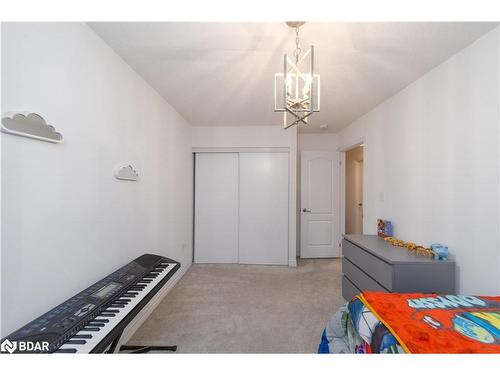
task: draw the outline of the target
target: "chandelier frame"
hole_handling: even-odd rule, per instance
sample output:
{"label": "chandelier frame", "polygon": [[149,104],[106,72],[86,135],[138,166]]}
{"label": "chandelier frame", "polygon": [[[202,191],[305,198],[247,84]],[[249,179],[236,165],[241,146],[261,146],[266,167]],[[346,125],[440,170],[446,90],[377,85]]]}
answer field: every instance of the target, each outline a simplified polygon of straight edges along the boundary
{"label": "chandelier frame", "polygon": [[[283,73],[276,73],[274,79],[274,112],[283,112],[283,124],[285,130],[292,126],[302,124],[307,124],[309,116],[316,112],[320,112],[320,75],[314,73],[314,48],[313,44],[303,55],[299,46],[299,28],[305,22],[287,22],[288,26],[295,28],[296,34],[296,48],[294,52],[295,61],[285,53],[283,63]],[[309,60],[309,72],[303,73],[298,66],[306,64],[306,59]],[[292,116],[293,121],[288,123],[287,113]],[[302,87],[302,98],[298,93]]]}

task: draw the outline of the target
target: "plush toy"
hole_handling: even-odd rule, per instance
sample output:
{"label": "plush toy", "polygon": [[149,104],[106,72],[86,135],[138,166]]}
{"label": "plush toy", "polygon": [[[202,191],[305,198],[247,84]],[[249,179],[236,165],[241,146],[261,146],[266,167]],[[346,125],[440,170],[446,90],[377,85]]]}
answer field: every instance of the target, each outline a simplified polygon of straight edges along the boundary
{"label": "plush toy", "polygon": [[434,258],[434,259],[439,260],[447,260],[449,252],[448,251],[448,247],[440,244],[438,243],[434,243],[430,245],[430,247],[433,251],[435,253]]}

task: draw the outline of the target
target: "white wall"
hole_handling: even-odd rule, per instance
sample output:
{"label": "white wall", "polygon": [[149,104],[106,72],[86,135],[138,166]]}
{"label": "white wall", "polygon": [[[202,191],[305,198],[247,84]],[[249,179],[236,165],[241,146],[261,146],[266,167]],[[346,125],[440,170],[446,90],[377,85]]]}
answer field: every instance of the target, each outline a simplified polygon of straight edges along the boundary
{"label": "white wall", "polygon": [[339,138],[338,134],[330,133],[302,133],[298,135],[298,146],[299,152],[304,151],[337,151]]}
{"label": "white wall", "polygon": [[288,148],[290,165],[289,172],[290,185],[289,194],[289,265],[296,266],[296,218],[297,208],[296,204],[297,160],[297,129],[294,127],[285,130],[280,126],[240,126],[236,127],[192,127],[192,143],[193,149],[212,148]]}
{"label": "white wall", "polygon": [[[2,337],[145,252],[151,252],[167,256],[182,262],[184,270],[192,261],[192,171],[191,132],[189,124],[127,65],[84,23],[52,23],[48,24],[2,24],[2,111],[32,111],[40,114],[66,137],[64,143],[58,145],[2,134]],[[140,182],[117,181],[111,174],[115,164],[131,161],[140,174]]]}
{"label": "white wall", "polygon": [[296,127],[292,127],[286,130],[281,126],[237,126],[231,127],[224,126],[214,127],[192,127],[192,144],[193,148],[198,148],[207,147],[211,148],[216,147],[226,148],[237,147],[294,147],[296,152],[297,146],[297,131]]}
{"label": "white wall", "polygon": [[377,217],[393,220],[395,237],[427,245],[433,242],[440,242],[448,245],[457,262],[459,293],[500,294],[499,209],[499,95],[500,81],[499,66],[500,46],[498,27],[451,58],[355,122],[339,134],[339,147],[344,148],[365,137],[365,158],[364,233],[375,233]]}

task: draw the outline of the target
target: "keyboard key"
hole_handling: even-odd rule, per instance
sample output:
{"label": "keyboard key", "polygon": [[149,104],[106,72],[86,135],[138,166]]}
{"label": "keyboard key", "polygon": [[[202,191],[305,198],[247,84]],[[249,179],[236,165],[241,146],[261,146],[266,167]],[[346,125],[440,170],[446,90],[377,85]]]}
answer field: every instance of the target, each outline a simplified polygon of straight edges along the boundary
{"label": "keyboard key", "polygon": [[71,339],[75,338],[76,339],[91,339],[92,337],[92,335],[88,334],[77,334],[73,336],[72,337]]}
{"label": "keyboard key", "polygon": [[104,323],[94,322],[92,321],[88,323],[88,326],[91,327],[104,327],[105,325]]}
{"label": "keyboard key", "polygon": [[60,348],[55,351],[55,353],[75,353],[77,352],[76,348],[66,348],[64,349]]}
{"label": "keyboard key", "polygon": [[78,345],[82,345],[86,344],[87,341],[83,340],[75,340],[71,339],[65,344]]}

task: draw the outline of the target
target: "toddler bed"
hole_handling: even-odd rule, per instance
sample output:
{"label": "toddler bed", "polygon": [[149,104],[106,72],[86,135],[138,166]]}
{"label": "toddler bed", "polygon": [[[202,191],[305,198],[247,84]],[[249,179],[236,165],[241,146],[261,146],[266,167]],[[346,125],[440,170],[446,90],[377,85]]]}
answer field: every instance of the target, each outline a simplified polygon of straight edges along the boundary
{"label": "toddler bed", "polygon": [[361,354],[376,353],[500,353],[500,296],[472,296],[425,294],[405,294],[378,292],[365,292],[358,295],[339,309],[330,319],[323,333],[318,349],[318,353],[357,353]]}

